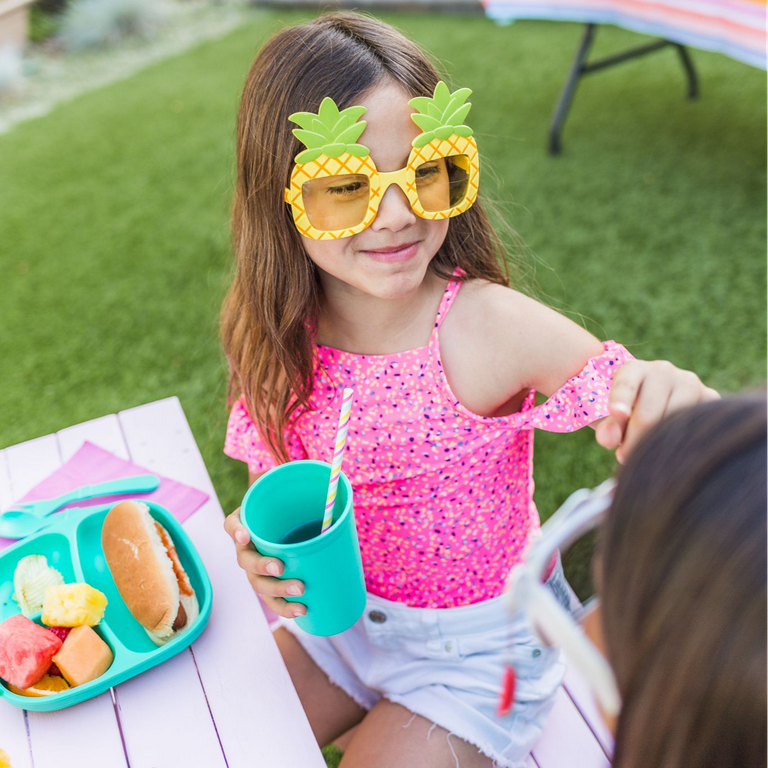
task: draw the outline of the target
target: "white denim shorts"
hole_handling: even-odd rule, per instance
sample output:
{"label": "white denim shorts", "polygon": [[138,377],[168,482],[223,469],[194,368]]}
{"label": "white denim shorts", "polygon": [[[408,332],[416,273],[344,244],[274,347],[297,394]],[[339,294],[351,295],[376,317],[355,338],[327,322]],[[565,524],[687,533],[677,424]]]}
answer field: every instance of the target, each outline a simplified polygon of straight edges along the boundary
{"label": "white denim shorts", "polygon": [[[363,616],[348,630],[332,637],[317,637],[304,632],[291,620],[280,621],[298,640],[327,677],[364,708],[369,709],[382,697],[401,705],[469,743],[504,768],[524,768],[526,759],[539,737],[554,702],[554,696],[565,674],[565,664],[559,651],[545,647],[532,632],[524,616],[509,617],[499,597],[471,605],[445,609],[414,608],[369,594]],[[516,674],[514,706],[507,717],[499,718],[496,713],[504,665],[511,658]],[[569,605],[570,595],[559,559],[547,582],[563,605]]]}

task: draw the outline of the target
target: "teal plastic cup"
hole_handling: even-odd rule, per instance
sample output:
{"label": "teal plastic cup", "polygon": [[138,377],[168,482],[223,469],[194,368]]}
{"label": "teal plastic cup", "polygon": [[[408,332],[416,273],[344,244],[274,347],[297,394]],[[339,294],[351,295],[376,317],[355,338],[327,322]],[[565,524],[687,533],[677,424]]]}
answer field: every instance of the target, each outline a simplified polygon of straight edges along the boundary
{"label": "teal plastic cup", "polygon": [[325,462],[306,460],[283,464],[265,473],[248,489],[241,506],[241,519],[258,551],[262,554],[280,559],[285,565],[283,578],[296,578],[305,583],[304,595],[284,599],[306,605],[307,614],[294,619],[300,628],[313,635],[326,636],[337,634],[351,627],[362,615],[366,601],[365,583],[353,510],[352,488],[344,473],[340,473],[332,525],[326,533],[320,534],[331,470],[331,466]]}

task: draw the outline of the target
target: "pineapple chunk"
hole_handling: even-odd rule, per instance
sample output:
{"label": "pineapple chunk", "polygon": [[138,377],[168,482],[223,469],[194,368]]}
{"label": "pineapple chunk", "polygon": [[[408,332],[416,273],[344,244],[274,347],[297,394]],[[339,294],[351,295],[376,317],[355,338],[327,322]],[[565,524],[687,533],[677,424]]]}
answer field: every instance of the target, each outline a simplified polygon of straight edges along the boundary
{"label": "pineapple chunk", "polygon": [[103,617],[107,599],[103,593],[87,584],[82,583],[51,586],[46,589],[42,611],[42,622],[48,626],[73,627],[84,625],[93,626],[99,623]]}

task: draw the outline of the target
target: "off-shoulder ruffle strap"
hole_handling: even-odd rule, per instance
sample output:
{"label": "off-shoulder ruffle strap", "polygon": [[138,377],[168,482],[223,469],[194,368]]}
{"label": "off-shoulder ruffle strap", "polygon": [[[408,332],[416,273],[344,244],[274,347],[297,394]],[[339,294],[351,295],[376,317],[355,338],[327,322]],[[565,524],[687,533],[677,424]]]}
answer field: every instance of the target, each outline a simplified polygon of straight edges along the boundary
{"label": "off-shoulder ruffle strap", "polygon": [[588,425],[597,420],[609,415],[609,395],[613,378],[617,370],[624,364],[634,358],[623,346],[613,341],[603,342],[604,352],[588,361],[580,373],[571,378],[556,392],[542,404],[525,412],[522,427],[537,428],[552,432],[571,432]]}
{"label": "off-shoulder ruffle strap", "polygon": [[[250,473],[255,474],[264,472],[278,465],[278,463],[269,450],[248,412],[242,395],[234,404],[229,417],[224,448],[224,453],[230,457],[247,463]],[[290,460],[296,460],[309,458],[297,434],[292,428],[286,435],[288,451]]]}

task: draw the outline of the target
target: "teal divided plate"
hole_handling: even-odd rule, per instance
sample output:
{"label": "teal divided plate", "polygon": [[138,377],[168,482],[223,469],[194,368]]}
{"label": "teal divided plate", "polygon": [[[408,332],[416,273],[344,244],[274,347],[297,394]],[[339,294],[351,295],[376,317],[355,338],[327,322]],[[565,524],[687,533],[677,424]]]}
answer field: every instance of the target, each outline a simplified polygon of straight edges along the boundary
{"label": "teal divided plate", "polygon": [[[0,586],[12,582],[14,570],[20,559],[31,554],[46,555],[49,565],[61,572],[66,583],[87,583],[105,594],[108,602],[103,619],[94,629],[113,651],[114,659],[109,669],[97,679],[62,692],[40,697],[28,697],[12,693],[2,680],[0,687],[0,698],[22,709],[47,712],[65,708],[99,695],[110,688],[163,662],[187,648],[203,631],[210,616],[212,597],[211,584],[201,559],[189,538],[176,519],[162,506],[146,501],[141,501],[149,506],[151,514],[169,532],[181,563],[188,576],[199,603],[199,615],[191,625],[163,646],[157,646],[133,617],[120,596],[107,565],[101,545],[101,531],[104,518],[114,504],[94,506],[73,517],[68,517],[0,552]],[[8,599],[6,606],[0,606],[2,621],[21,612],[15,601]],[[30,618],[38,624],[42,624],[39,613]]]}

